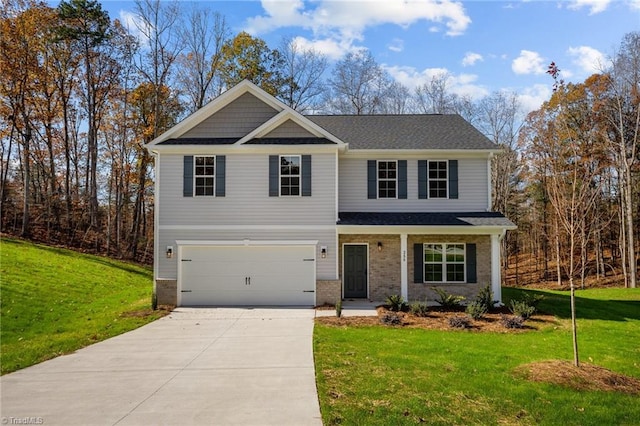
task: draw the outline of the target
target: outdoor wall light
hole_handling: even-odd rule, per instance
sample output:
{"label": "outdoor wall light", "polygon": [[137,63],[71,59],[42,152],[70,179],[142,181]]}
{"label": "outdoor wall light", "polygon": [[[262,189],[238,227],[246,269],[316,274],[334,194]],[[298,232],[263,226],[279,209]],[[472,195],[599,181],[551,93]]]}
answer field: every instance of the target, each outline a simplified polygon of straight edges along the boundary
{"label": "outdoor wall light", "polygon": [[322,258],[326,258],[327,254],[327,247],[325,246],[321,246],[321,256]]}
{"label": "outdoor wall light", "polygon": [[382,251],[383,244],[381,243],[383,242],[379,242],[378,241],[377,246],[378,251]]}
{"label": "outdoor wall light", "polygon": [[171,246],[167,246],[166,251],[166,257],[170,259],[173,255],[173,247]]}

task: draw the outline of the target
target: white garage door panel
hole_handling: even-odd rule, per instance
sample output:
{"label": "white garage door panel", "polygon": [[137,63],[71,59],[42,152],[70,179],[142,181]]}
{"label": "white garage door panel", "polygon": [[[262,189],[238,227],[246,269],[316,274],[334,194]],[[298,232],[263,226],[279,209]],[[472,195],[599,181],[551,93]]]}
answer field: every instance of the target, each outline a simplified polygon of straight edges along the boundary
{"label": "white garage door panel", "polygon": [[315,246],[183,246],[181,252],[181,290],[181,305],[191,306],[216,305],[313,305],[315,301]]}

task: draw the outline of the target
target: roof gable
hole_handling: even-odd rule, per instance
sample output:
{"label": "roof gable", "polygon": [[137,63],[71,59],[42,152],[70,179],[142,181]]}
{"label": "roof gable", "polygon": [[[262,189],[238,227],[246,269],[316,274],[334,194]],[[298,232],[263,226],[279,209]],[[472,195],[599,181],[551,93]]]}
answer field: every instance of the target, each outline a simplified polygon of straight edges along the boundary
{"label": "roof gable", "polygon": [[[185,145],[189,143],[175,143],[182,138],[192,141],[199,141],[201,145],[204,140],[213,141],[224,140],[227,145],[229,138],[236,138],[235,144],[240,145],[251,140],[264,137],[275,131],[281,125],[285,124],[284,132],[294,127],[301,133],[306,133],[297,135],[298,143],[306,139],[321,138],[334,144],[345,146],[340,140],[330,133],[266,92],[248,80],[244,80],[219,96],[146,145],[150,149],[171,140],[173,145]],[[252,115],[257,121],[248,121],[245,114],[247,108],[251,109]],[[239,123],[238,127],[223,125],[230,122]]]}

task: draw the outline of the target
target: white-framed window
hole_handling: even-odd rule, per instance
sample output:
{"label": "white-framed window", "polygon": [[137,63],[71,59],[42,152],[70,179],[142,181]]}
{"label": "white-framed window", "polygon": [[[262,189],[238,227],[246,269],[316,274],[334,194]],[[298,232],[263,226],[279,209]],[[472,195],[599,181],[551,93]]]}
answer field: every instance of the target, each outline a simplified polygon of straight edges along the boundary
{"label": "white-framed window", "polygon": [[465,271],[465,244],[461,243],[425,243],[423,246],[424,272],[424,282],[428,283],[443,282],[465,282],[466,278]]}
{"label": "white-framed window", "polygon": [[194,156],[194,196],[215,196],[215,156]]}
{"label": "white-framed window", "polygon": [[428,161],[427,179],[428,183],[428,198],[448,198],[448,163],[445,159],[440,161]]}
{"label": "white-framed window", "polygon": [[398,165],[397,161],[379,160],[377,162],[377,170],[378,198],[397,198]]}
{"label": "white-framed window", "polygon": [[301,196],[301,155],[280,155],[280,162],[279,180],[280,190],[280,196]]}

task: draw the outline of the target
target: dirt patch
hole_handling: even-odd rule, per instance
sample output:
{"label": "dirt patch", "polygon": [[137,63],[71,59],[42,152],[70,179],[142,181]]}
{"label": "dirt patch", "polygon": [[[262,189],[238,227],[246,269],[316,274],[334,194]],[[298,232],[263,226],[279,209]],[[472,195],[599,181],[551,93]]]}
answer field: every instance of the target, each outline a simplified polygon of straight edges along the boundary
{"label": "dirt patch", "polygon": [[[520,333],[552,325],[559,325],[555,317],[548,315],[536,315],[525,322],[522,329],[507,329],[501,322],[502,316],[508,314],[508,310],[501,309],[487,314],[480,320],[470,320],[470,326],[467,330],[474,332]],[[426,317],[418,317],[409,313],[401,312],[396,313],[401,321],[397,327],[443,330],[454,330],[449,323],[450,318],[456,316],[467,316],[463,311],[446,311],[432,308]],[[377,307],[378,316],[358,317],[342,317],[338,318],[334,316],[317,317],[316,322],[334,327],[357,326],[368,326],[381,325],[381,318],[391,312],[384,307]]]}
{"label": "dirt patch", "polygon": [[159,305],[156,311],[150,308],[140,310],[125,312],[120,315],[121,317],[126,318],[133,318],[131,317],[140,318],[144,318],[148,317],[152,315],[157,315],[161,317],[170,314],[173,309],[173,306],[167,305]]}
{"label": "dirt patch", "polygon": [[574,366],[570,361],[550,360],[548,361],[537,362],[521,366],[516,369],[516,374],[523,375],[526,379],[537,382],[543,382],[550,383],[578,390],[591,391],[620,392],[635,395],[640,395],[640,380],[638,379],[613,372],[605,368],[589,364],[582,363],[579,367]]}

